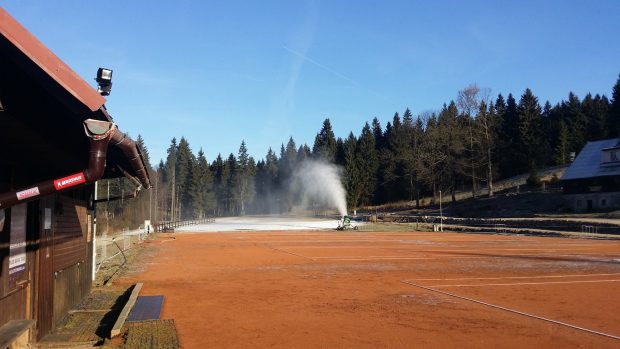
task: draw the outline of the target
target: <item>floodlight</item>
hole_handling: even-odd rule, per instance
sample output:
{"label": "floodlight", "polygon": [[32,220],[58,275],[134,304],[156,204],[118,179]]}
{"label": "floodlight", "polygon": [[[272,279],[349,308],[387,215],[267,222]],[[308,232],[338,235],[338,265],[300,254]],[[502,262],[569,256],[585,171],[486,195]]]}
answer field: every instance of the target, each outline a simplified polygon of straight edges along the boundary
{"label": "floodlight", "polygon": [[106,96],[110,95],[112,84],[112,75],[113,71],[110,69],[104,68],[99,68],[97,72],[96,81],[98,84],[98,91],[101,95]]}

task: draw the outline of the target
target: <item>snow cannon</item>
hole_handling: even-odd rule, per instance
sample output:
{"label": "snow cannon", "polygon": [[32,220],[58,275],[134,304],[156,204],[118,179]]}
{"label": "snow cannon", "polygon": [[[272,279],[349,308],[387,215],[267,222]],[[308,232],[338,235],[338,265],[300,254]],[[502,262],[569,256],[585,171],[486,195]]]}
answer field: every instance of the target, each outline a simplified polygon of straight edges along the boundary
{"label": "snow cannon", "polygon": [[347,230],[358,230],[358,227],[351,224],[351,220],[350,216],[346,215],[344,215],[342,219],[338,221],[338,226],[336,229],[340,231]]}

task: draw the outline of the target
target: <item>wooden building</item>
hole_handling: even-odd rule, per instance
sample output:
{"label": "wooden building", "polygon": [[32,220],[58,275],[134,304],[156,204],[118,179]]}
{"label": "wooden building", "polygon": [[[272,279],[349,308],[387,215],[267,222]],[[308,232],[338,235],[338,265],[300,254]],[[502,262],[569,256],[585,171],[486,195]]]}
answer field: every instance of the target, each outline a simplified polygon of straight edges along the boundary
{"label": "wooden building", "polygon": [[50,331],[66,314],[70,307],[84,298],[91,290],[93,254],[94,182],[100,178],[130,177],[136,185],[147,189],[151,186],[141,153],[135,143],[118,129],[105,107],[105,98],[74,72],[5,11],[0,6],[0,343],[3,329],[18,322],[27,324],[31,341],[39,339]]}
{"label": "wooden building", "polygon": [[588,142],[571,165],[567,169],[562,178],[563,194],[569,206],[577,212],[616,210],[620,208],[620,138]]}

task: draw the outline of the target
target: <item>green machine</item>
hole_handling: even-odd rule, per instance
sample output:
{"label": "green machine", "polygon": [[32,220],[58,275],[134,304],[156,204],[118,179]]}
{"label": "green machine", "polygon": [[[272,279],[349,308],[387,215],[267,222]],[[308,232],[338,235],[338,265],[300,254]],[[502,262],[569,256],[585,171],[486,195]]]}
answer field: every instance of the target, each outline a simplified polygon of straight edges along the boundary
{"label": "green machine", "polygon": [[351,224],[351,220],[350,216],[346,215],[345,215],[339,223],[337,228],[336,229],[340,231],[347,230],[358,230],[358,227]]}

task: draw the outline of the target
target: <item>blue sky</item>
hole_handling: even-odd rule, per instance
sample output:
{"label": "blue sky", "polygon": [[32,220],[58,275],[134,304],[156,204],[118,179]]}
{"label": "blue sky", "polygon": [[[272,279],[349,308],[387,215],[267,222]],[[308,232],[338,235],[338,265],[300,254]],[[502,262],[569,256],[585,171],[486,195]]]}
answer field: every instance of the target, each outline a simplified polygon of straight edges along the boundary
{"label": "blue sky", "polygon": [[330,117],[337,136],[346,137],[350,130],[358,134],[364,122],[377,116],[383,125],[397,112],[402,113],[408,106],[415,114],[440,108],[443,103],[455,98],[458,90],[472,83],[491,90],[492,95],[513,93],[518,96],[529,86],[542,103],[546,100],[557,103],[571,91],[582,97],[589,92],[609,95],[620,71],[620,1],[386,1],[169,1],[0,1],[1,5],[89,83],[99,66],[112,68],[114,85],[107,106],[122,130],[145,138],[154,164],[164,157],[171,138],[185,136],[195,153],[202,147],[211,162],[218,153],[237,153],[241,140],[245,139],[251,155],[262,159],[270,145],[275,150],[291,136],[299,143],[312,143],[325,118]]}

